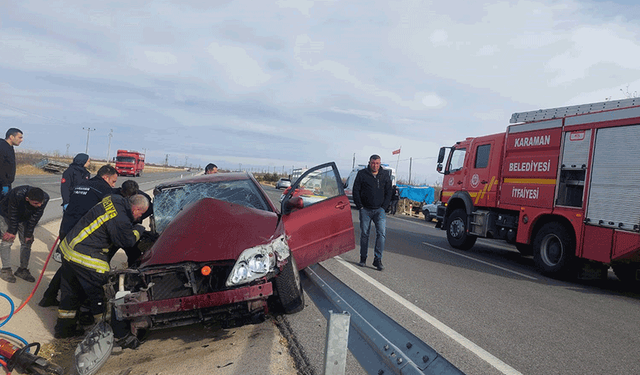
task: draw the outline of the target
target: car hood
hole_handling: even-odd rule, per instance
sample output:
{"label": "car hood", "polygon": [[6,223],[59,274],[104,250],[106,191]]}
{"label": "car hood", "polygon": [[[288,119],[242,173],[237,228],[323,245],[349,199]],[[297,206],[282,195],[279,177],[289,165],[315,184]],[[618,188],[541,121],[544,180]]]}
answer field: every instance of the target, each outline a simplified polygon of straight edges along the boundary
{"label": "car hood", "polygon": [[235,260],[245,249],[266,243],[284,233],[284,225],[278,225],[278,217],[276,213],[251,208],[211,198],[204,198],[187,206],[171,221],[151,248],[142,255],[140,267],[188,262],[200,262],[224,260]]}

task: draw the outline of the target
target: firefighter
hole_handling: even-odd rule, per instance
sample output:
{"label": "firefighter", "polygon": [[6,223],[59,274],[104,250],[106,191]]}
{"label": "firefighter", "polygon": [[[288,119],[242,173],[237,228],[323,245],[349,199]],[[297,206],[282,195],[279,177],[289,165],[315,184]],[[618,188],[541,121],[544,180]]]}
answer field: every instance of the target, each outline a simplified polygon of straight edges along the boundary
{"label": "firefighter", "polygon": [[[96,176],[76,186],[69,200],[69,206],[64,210],[59,233],[60,240],[64,239],[66,235],[87,212],[107,195],[111,193],[117,181],[118,176],[115,168],[110,165],[103,165],[98,171]],[[60,269],[58,269],[45,292],[42,299],[38,304],[42,307],[56,306],[60,303],[56,300],[60,287],[61,273]],[[53,256],[56,261],[61,262],[61,257],[58,246]]]}
{"label": "firefighter", "polygon": [[64,172],[61,179],[61,193],[63,210],[66,210],[69,203],[70,197],[73,192],[75,187],[87,181],[90,177],[90,172],[86,169],[90,163],[90,159],[88,155],[83,153],[79,153],[74,157],[73,161]]}
{"label": "firefighter", "polygon": [[132,247],[139,239],[144,230],[143,226],[132,223],[141,217],[147,210],[149,206],[149,202],[146,197],[137,194],[128,198],[117,195],[106,196],[85,215],[80,220],[66,236],[59,246],[63,255],[62,264],[61,299],[58,311],[58,318],[55,328],[54,337],[59,338],[66,338],[84,334],[84,330],[77,327],[77,311],[83,300],[89,299],[90,309],[96,321],[100,321],[105,310],[104,292],[103,287],[107,280],[110,269],[108,250],[111,246],[126,247]]}

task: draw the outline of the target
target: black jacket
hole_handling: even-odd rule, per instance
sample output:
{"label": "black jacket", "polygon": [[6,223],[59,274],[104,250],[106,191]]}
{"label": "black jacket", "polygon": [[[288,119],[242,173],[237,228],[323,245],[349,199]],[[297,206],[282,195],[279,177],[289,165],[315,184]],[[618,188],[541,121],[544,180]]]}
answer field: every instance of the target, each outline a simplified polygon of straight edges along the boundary
{"label": "black jacket", "polygon": [[388,171],[380,167],[378,174],[374,176],[368,167],[357,172],[352,191],[353,198],[357,209],[365,208],[370,209],[387,208],[390,203],[392,192],[392,188],[391,179]]}
{"label": "black jacket", "polygon": [[111,194],[112,190],[111,186],[100,176],[96,176],[75,187],[69,199],[69,204],[63,214],[60,231],[61,240],[89,210],[103,199],[107,195]]}
{"label": "black jacket", "polygon": [[62,205],[68,204],[71,195],[75,187],[80,184],[87,181],[90,176],[90,172],[83,166],[89,158],[87,154],[80,153],[74,157],[73,161],[64,172],[61,179],[61,185]]}
{"label": "black jacket", "polygon": [[134,226],[130,206],[127,199],[118,195],[108,195],[86,213],[60,243],[60,249],[66,261],[72,262],[96,272],[103,273],[110,271],[109,258],[109,248],[113,246],[125,248],[134,246],[139,239],[144,227],[138,225]]}
{"label": "black jacket", "polygon": [[[135,221],[135,223],[142,223],[144,219],[145,219],[152,215],[153,213],[153,207],[152,198],[146,193],[140,190],[139,190],[135,193],[142,195],[146,197],[149,203],[149,207],[148,207],[147,211],[145,211],[139,220]],[[113,194],[117,194],[121,196],[122,196],[122,189],[121,187],[119,188],[114,188],[113,190]]]}
{"label": "black jacket", "polygon": [[0,186],[11,186],[15,178],[16,168],[16,163],[14,147],[4,140],[3,142],[0,142]]}
{"label": "black jacket", "polygon": [[36,226],[42,216],[49,199],[48,193],[44,193],[45,198],[42,205],[38,208],[34,207],[26,201],[26,196],[29,190],[34,187],[23,185],[12,189],[0,202],[0,213],[6,220],[8,224],[8,228],[7,232],[16,235],[19,223],[24,223],[24,236],[27,238],[33,238],[33,234]]}

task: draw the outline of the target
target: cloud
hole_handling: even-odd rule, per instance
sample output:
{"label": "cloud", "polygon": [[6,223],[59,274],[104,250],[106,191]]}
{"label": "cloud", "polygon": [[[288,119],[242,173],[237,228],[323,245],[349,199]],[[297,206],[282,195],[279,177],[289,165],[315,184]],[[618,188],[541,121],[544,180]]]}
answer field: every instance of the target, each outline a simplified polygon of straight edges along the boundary
{"label": "cloud", "polygon": [[248,54],[246,50],[240,47],[223,45],[213,42],[207,47],[207,51],[210,55],[217,63],[219,67],[223,70],[222,74],[216,74],[244,88],[252,88],[260,86],[269,81],[271,75],[264,73],[259,63]]}

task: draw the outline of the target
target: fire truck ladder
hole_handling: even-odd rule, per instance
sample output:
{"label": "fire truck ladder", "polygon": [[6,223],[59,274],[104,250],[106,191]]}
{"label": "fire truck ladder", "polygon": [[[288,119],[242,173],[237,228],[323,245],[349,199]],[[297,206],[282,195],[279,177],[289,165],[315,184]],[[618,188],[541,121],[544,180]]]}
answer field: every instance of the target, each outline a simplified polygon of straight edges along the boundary
{"label": "fire truck ladder", "polygon": [[640,106],[640,98],[631,98],[627,99],[614,101],[609,101],[594,103],[548,109],[543,109],[532,111],[516,113],[513,113],[509,123],[516,123],[529,122],[559,118],[575,115],[591,113]]}

